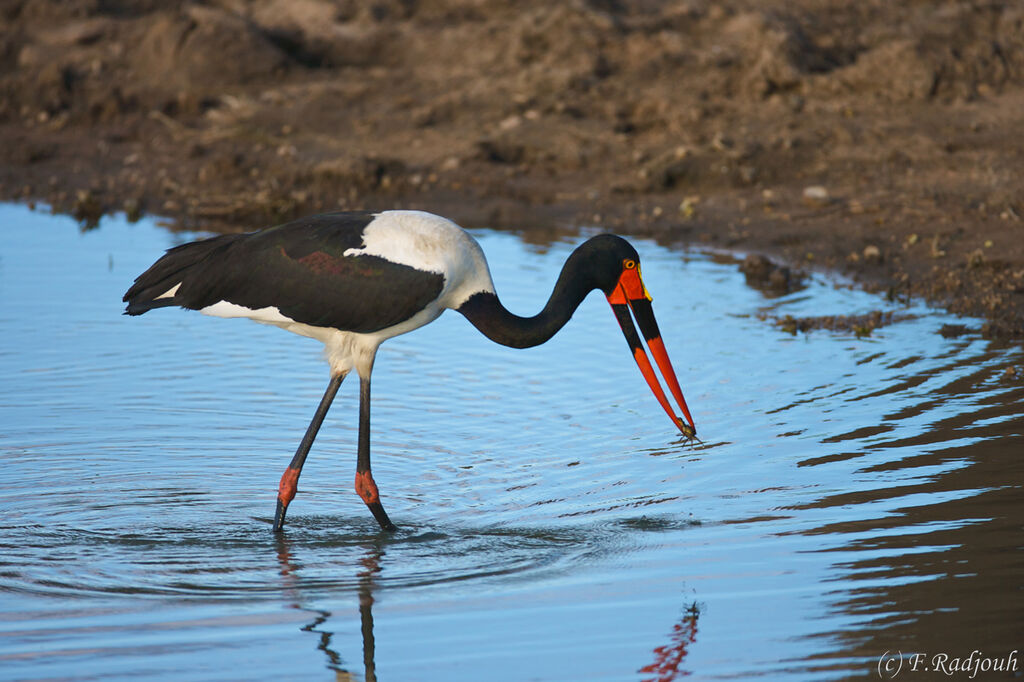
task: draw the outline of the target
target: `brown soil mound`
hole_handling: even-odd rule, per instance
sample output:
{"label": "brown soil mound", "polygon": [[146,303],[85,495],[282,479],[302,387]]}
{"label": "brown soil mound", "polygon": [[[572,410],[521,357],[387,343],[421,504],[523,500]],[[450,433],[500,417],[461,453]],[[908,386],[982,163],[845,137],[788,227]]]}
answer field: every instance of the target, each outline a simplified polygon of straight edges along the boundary
{"label": "brown soil mound", "polygon": [[959,312],[984,316],[988,335],[1024,336],[1024,5],[996,0],[899,3],[882,0],[802,0],[501,2],[497,0],[386,0],[370,3],[316,0],[23,0],[0,4],[0,197],[44,200],[89,220],[110,209],[146,210],[172,216],[183,224],[252,229],[299,213],[345,207],[418,207],[440,211],[465,224],[564,227],[590,223],[674,242],[700,242],[781,256],[792,266],[837,269],[897,295],[923,295]]}

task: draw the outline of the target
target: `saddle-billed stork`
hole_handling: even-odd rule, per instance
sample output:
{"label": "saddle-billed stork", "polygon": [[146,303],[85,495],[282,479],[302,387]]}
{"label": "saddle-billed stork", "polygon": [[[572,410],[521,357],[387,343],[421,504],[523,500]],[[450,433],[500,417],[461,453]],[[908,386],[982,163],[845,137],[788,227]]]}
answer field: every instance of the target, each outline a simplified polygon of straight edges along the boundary
{"label": "saddle-billed stork", "polygon": [[[457,310],[493,342],[521,349],[544,343],[561,329],[589,292],[599,289],[608,299],[639,368],[661,406],[684,435],[692,439],[696,430],[655,321],[650,296],[642,282],[638,253],[626,240],[606,233],[586,240],[569,257],[542,312],[526,319],[509,312],[498,300],[482,249],[473,237],[449,220],[426,212],[394,210],[381,212],[339,212],[312,216],[257,232],[222,235],[173,247],[138,278],[124,296],[127,315],[139,315],[157,307],[178,306],[222,318],[244,317],[323,341],[330,366],[330,383],[279,486],[273,530],[281,530],[307,454],[343,379],[355,368],[360,378],[360,405],[355,489],[384,530],[395,529],[384,509],[370,467],[370,378],[376,352],[382,341],[430,323],[446,309]],[[658,380],[631,319],[631,311],[686,421],[676,416]]]}

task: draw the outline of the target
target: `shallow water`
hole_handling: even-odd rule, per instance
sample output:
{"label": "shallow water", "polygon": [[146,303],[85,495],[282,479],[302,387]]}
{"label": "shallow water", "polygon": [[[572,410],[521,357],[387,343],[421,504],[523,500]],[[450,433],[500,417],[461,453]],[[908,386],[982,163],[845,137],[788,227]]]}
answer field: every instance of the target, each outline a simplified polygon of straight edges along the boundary
{"label": "shallow water", "polygon": [[[747,286],[733,263],[636,241],[662,332],[704,443],[690,446],[674,432],[637,371],[606,303],[594,293],[551,343],[519,352],[490,343],[456,313],[382,346],[374,375],[373,430],[374,474],[398,533],[384,536],[352,489],[358,389],[346,381],[310,456],[283,535],[270,533],[276,487],[328,380],[317,342],[242,320],[220,320],[181,310],[158,310],[137,319],[121,316],[123,291],[165,248],[197,237],[109,217],[98,230],[80,232],[74,221],[10,205],[0,208],[0,679],[239,679],[528,680],[821,679],[892,676],[891,656],[900,651],[907,677],[913,653],[967,657],[976,648],[993,659],[1023,648],[1021,487],[1024,482],[1024,356],[970,335],[948,340],[936,332],[955,319],[920,305],[899,308],[908,318],[863,338],[823,331],[793,337],[760,316],[850,314],[897,307],[874,296],[817,279],[800,292],[771,300]],[[539,310],[572,243],[526,244],[513,234],[477,231],[505,305],[522,315]]]}

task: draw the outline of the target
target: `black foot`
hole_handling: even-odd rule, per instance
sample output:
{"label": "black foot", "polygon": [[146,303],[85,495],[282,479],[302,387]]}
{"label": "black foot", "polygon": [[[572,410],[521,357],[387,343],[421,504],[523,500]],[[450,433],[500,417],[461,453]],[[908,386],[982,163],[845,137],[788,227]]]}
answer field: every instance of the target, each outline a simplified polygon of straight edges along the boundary
{"label": "black foot", "polygon": [[285,515],[287,507],[278,498],[273,529],[274,532],[280,532],[282,531],[285,519]]}
{"label": "black foot", "polygon": [[379,501],[367,505],[368,507],[383,530],[389,532],[393,532],[397,530],[397,527],[391,522],[382,505]]}

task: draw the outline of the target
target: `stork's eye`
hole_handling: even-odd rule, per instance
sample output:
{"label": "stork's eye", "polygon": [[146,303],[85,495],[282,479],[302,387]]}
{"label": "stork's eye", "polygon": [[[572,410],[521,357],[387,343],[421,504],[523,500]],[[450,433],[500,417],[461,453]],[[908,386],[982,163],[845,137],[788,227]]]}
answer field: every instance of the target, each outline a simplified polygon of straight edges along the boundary
{"label": "stork's eye", "polygon": [[625,259],[623,262],[624,269],[632,269],[636,267],[636,262],[631,259]]}

